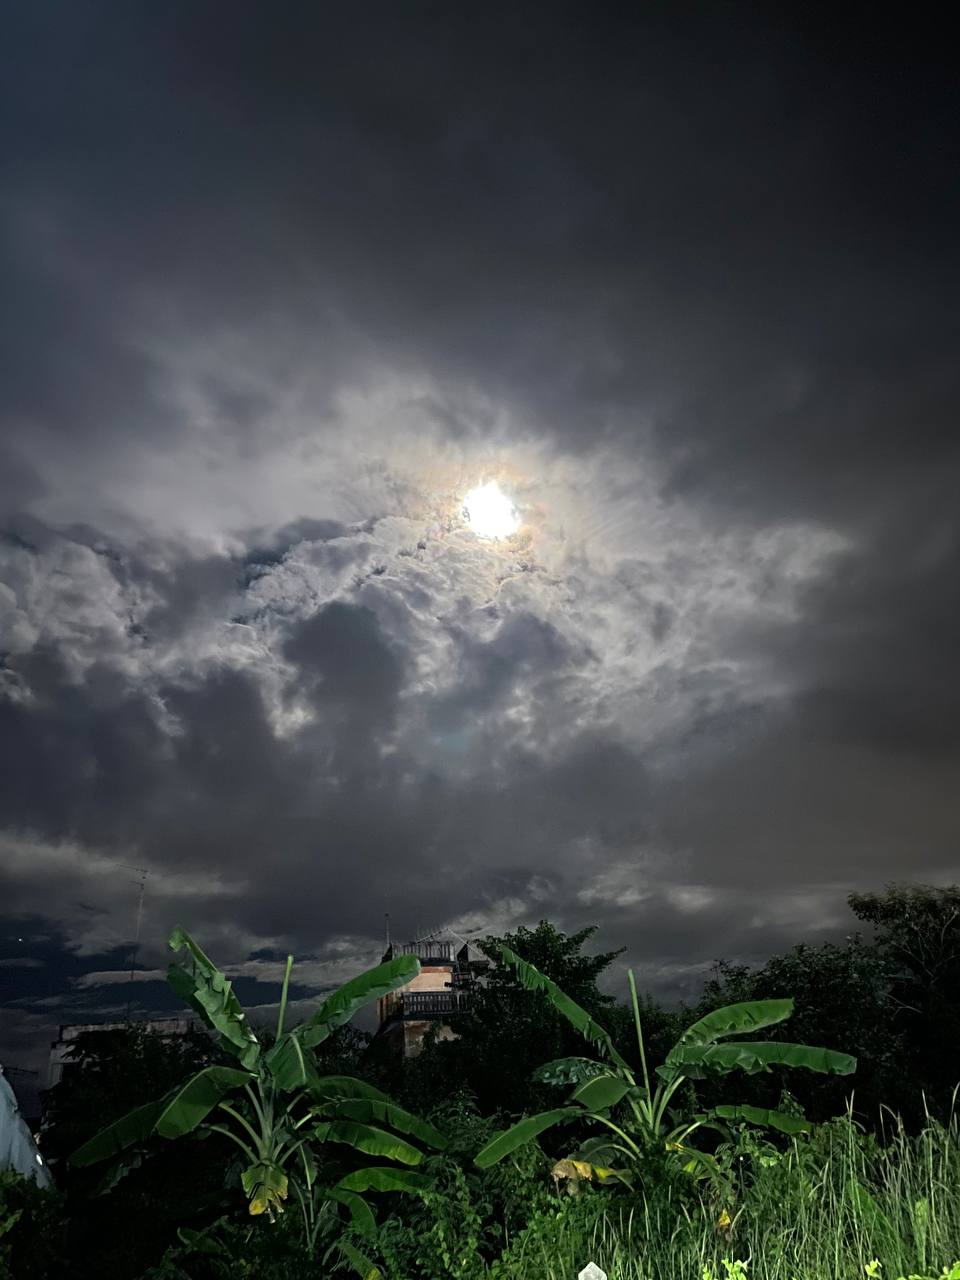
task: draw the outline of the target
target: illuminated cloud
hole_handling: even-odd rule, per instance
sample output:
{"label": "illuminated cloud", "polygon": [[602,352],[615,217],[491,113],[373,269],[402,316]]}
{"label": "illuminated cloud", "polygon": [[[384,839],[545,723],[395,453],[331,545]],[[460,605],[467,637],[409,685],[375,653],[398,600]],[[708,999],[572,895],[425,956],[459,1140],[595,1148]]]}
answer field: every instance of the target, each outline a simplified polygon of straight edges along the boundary
{"label": "illuminated cloud", "polygon": [[[22,5],[4,30],[12,66],[0,139],[8,164],[0,213],[0,877],[6,1047],[26,1061],[58,1020],[117,1007],[129,961],[138,875],[117,867],[148,868],[141,964],[144,1008],[159,1000],[168,927],[186,923],[265,1006],[287,948],[306,958],[302,999],[377,957],[384,911],[402,932],[445,923],[465,934],[548,917],[571,929],[595,921],[659,991],[688,995],[714,955],[761,956],[803,934],[842,932],[843,894],[894,877],[949,878],[957,869],[956,765],[960,754],[957,373],[951,281],[958,275],[953,167],[929,159],[954,154],[953,70],[908,60],[898,31],[896,75],[874,74],[883,32],[801,29],[777,12],[747,24],[612,14],[585,34],[551,7],[462,12],[429,27],[393,4],[323,15],[303,5],[264,25],[261,6],[240,0],[229,28],[196,6],[142,6],[118,27],[110,5],[67,6],[56,25]],[[509,537],[481,538],[464,517],[466,495],[494,479],[521,520]]]}

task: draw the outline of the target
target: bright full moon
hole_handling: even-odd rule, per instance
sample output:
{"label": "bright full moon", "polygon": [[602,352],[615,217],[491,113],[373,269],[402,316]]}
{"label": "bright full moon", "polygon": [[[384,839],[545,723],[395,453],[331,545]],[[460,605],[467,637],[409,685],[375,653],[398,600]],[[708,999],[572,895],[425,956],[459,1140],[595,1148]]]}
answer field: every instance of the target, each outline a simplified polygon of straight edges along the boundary
{"label": "bright full moon", "polygon": [[518,529],[520,520],[515,507],[495,482],[491,481],[484,485],[476,487],[467,494],[463,504],[464,516],[471,529],[480,536],[494,539],[508,537]]}

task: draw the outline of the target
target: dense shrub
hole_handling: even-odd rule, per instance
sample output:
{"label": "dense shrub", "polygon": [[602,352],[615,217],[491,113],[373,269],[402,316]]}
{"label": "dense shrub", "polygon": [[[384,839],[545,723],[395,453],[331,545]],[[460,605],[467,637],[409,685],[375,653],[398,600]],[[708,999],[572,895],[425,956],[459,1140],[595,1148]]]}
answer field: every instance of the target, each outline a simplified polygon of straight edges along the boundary
{"label": "dense shrub", "polygon": [[61,1280],[66,1267],[64,1248],[64,1199],[56,1190],[41,1190],[34,1181],[13,1172],[0,1172],[0,1280]]}

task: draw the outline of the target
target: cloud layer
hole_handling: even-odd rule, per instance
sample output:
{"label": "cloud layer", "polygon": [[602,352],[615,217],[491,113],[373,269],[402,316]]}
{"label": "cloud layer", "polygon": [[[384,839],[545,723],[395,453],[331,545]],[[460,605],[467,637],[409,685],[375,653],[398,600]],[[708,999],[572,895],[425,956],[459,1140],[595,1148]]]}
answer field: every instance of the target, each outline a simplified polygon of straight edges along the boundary
{"label": "cloud layer", "polygon": [[[468,13],[376,5],[336,15],[293,3],[268,19],[261,5],[167,5],[144,11],[108,4],[21,9],[8,23],[15,57],[0,141],[10,159],[0,201],[0,832],[6,933],[0,958],[7,1053],[27,1061],[55,1021],[118,1008],[142,867],[148,873],[138,1001],[159,1008],[164,931],[182,920],[267,1004],[286,948],[306,957],[301,998],[375,960],[383,912],[404,932],[446,924],[464,934],[548,916],[570,927],[596,921],[658,991],[683,995],[717,954],[761,956],[801,935],[845,931],[844,892],[891,878],[949,879],[957,874],[960,720],[953,657],[960,639],[956,321],[956,87],[937,51],[917,48],[907,68],[889,30],[823,32],[787,16],[613,17],[566,5]],[[502,544],[479,539],[461,518],[465,491],[493,478],[513,497],[524,527]]]}

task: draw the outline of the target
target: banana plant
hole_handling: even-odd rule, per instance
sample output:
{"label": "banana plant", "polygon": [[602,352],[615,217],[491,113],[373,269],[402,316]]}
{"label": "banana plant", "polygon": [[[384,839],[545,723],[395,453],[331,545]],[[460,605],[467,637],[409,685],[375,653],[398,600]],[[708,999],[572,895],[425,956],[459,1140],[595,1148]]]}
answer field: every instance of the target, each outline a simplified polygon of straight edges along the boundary
{"label": "banana plant", "polygon": [[[375,1217],[364,1191],[424,1192],[432,1184],[413,1168],[424,1159],[414,1140],[443,1151],[447,1139],[432,1126],[398,1106],[373,1086],[348,1076],[321,1076],[312,1050],[365,1005],[409,983],[421,969],[417,958],[402,955],[356,977],[324,1000],[309,1020],[290,1030],[284,1029],[293,956],[287,957],[275,1036],[267,1048],[251,1027],[229,981],[185,931],[177,927],[169,939],[171,949],[184,955],[167,971],[170,985],[215,1033],[219,1044],[239,1065],[207,1067],[157,1101],[137,1108],[108,1126],[72,1154],[70,1164],[86,1166],[115,1157],[155,1136],[171,1140],[202,1130],[218,1133],[236,1145],[243,1158],[241,1181],[250,1214],[276,1218],[292,1188],[302,1216],[305,1238],[312,1251],[331,1204],[345,1209],[354,1228],[370,1238],[375,1233]],[[370,1165],[369,1157],[390,1162]]]}
{"label": "banana plant", "polygon": [[685,1082],[737,1069],[751,1074],[782,1065],[845,1075],[855,1070],[857,1061],[849,1055],[806,1045],[758,1040],[729,1040],[787,1020],[794,1010],[791,998],[745,1002],[715,1010],[689,1027],[652,1074],[648,1069],[635,977],[629,969],[628,978],[641,1067],[640,1080],[616,1048],[609,1033],[546,976],[501,944],[498,949],[503,962],[513,967],[526,990],[541,993],[596,1051],[597,1058],[569,1057],[544,1064],[534,1075],[543,1082],[574,1086],[564,1106],[524,1118],[491,1140],[475,1157],[477,1167],[488,1168],[557,1125],[586,1120],[600,1126],[603,1132],[583,1143],[571,1159],[557,1163],[555,1176],[591,1179],[632,1183],[631,1170],[638,1171],[651,1148],[669,1152],[688,1174],[707,1177],[715,1172],[713,1158],[688,1144],[689,1136],[699,1127],[736,1119],[793,1135],[811,1127],[804,1117],[747,1105],[719,1106],[676,1125],[669,1105]]}

